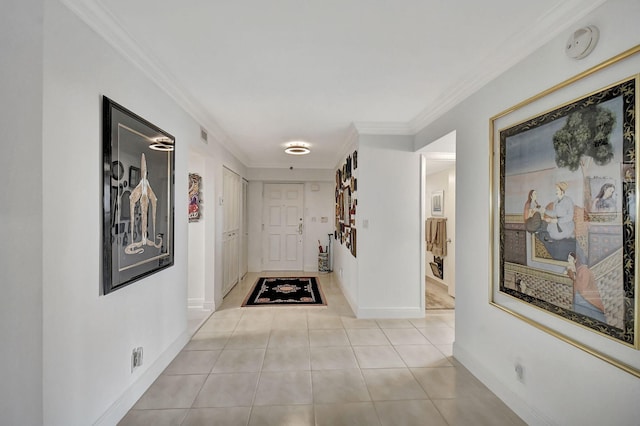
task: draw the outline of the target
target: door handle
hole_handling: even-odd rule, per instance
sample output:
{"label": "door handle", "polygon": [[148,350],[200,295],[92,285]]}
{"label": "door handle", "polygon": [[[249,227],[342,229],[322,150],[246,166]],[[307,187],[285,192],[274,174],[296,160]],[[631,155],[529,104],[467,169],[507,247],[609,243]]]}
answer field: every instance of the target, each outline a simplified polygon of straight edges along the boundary
{"label": "door handle", "polygon": [[302,235],[303,231],[303,225],[301,221],[299,224],[298,231],[299,235]]}

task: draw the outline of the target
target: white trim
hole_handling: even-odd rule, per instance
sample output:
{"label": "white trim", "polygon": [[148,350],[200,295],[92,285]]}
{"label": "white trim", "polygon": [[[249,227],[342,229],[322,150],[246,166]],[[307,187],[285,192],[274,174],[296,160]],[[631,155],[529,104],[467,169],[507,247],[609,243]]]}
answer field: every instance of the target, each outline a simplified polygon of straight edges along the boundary
{"label": "white trim", "polygon": [[139,378],[127,389],[122,394],[96,421],[93,425],[114,425],[124,418],[127,413],[150,386],[156,380],[169,364],[189,341],[191,336],[185,330],[158,358],[146,371],[142,372]]}
{"label": "white trim", "polygon": [[381,307],[377,308],[358,308],[356,316],[359,319],[402,319],[421,318],[425,316],[425,311],[419,307],[390,308]]}
{"label": "white trim", "polygon": [[569,0],[561,2],[550,10],[533,25],[527,27],[510,37],[502,45],[496,46],[494,55],[488,56],[480,63],[475,65],[467,77],[459,84],[444,91],[442,95],[428,106],[407,124],[415,134],[423,129],[494,79],[530,55],[534,51],[547,43],[607,1],[607,0]]}
{"label": "white trim", "polygon": [[319,272],[318,269],[318,265],[316,264],[306,264],[308,265],[304,265],[303,270],[305,272]]}
{"label": "white trim", "polygon": [[425,226],[426,216],[426,212],[425,208],[426,204],[426,158],[424,154],[420,154],[420,201],[420,254],[421,252],[420,261],[420,265],[419,278],[421,299],[420,300],[420,306],[423,312],[426,310],[426,243],[425,239],[426,231]]}
{"label": "white trim", "polygon": [[341,290],[354,315],[357,317],[358,308],[356,307],[358,306],[351,296],[351,295],[346,289],[338,275],[334,273],[334,277],[337,278],[338,283]]}
{"label": "white trim", "polygon": [[208,301],[205,301],[202,306],[202,309],[208,311],[214,312],[216,307],[215,304],[216,303],[212,301],[206,302]]}
{"label": "white trim", "polygon": [[401,122],[355,122],[354,126],[359,134],[378,135],[407,135],[412,136],[416,133],[410,125],[409,123]]}
{"label": "white trim", "polygon": [[359,133],[355,125],[352,123],[349,127],[347,135],[343,143],[341,148],[336,151],[337,155],[333,164],[331,168],[334,171],[340,167],[340,165],[344,160],[353,150],[357,149],[359,140]]}
{"label": "white trim", "polygon": [[188,309],[203,309],[205,303],[204,298],[188,298],[187,301],[187,305]]}
{"label": "white trim", "polygon": [[172,75],[165,71],[167,67],[147,52],[151,50],[146,48],[139,41],[135,41],[116,18],[98,1],[68,0],[60,0],[63,4],[91,28],[124,57],[154,82],[201,125],[201,128],[205,128],[210,136],[246,165],[248,161],[247,156],[240,148],[225,132],[201,104],[187,93]]}
{"label": "white trim", "polygon": [[544,425],[554,426],[555,422],[533,407],[527,404],[527,401],[512,391],[494,375],[487,369],[468,351],[464,348],[456,341],[453,345],[453,352],[454,358],[458,361],[495,394],[527,424]]}

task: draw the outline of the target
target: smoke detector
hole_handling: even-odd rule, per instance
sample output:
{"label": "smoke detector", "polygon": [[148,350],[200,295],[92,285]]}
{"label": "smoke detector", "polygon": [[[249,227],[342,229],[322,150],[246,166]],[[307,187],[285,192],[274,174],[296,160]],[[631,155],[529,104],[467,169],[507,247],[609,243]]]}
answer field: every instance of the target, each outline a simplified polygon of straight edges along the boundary
{"label": "smoke detector", "polygon": [[594,50],[599,38],[599,30],[594,26],[588,26],[579,29],[572,33],[565,46],[565,52],[568,57],[575,59],[582,59],[589,55]]}

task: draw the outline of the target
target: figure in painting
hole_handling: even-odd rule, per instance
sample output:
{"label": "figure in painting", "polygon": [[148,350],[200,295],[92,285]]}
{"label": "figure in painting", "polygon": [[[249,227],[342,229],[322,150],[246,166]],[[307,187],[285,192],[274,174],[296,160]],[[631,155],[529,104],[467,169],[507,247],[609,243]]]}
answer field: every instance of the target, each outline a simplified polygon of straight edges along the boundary
{"label": "figure in painting", "polygon": [[140,204],[141,218],[141,227],[142,239],[138,242],[134,242],[133,237],[133,230],[129,231],[132,233],[131,238],[132,243],[125,247],[125,254],[132,254],[143,253],[145,245],[157,248],[162,248],[162,238],[157,242],[148,239],[148,214],[149,204],[151,204],[151,211],[153,227],[153,236],[155,234],[157,203],[157,198],[153,190],[150,185],[147,174],[147,167],[144,152],[141,156],[141,178],[138,184],[132,191],[130,195],[130,216],[134,217],[137,202]]}
{"label": "figure in painting", "polygon": [[611,183],[604,183],[599,192],[592,202],[591,209],[592,212],[616,212],[616,200],[614,196],[615,190],[615,186]]}
{"label": "figure in painting", "polygon": [[541,206],[537,201],[537,190],[531,189],[528,194],[528,198],[524,205],[523,213],[523,217],[525,225],[526,230],[531,233],[535,233],[539,231],[543,223],[542,221],[541,214],[544,210]]}
{"label": "figure in painting", "polygon": [[566,272],[573,282],[573,291],[574,297],[573,308],[575,312],[585,315],[602,322],[606,322],[604,311],[604,307],[593,273],[588,266],[580,263],[577,258],[575,252],[570,252],[567,259],[568,264]]}
{"label": "figure in painting", "polygon": [[558,182],[556,185],[556,194],[557,198],[550,207],[545,210],[545,217],[544,219],[547,223],[547,228],[548,238],[555,240],[559,240],[573,237],[575,228],[574,219],[574,204],[570,197],[566,196],[566,190],[569,185],[565,182]]}

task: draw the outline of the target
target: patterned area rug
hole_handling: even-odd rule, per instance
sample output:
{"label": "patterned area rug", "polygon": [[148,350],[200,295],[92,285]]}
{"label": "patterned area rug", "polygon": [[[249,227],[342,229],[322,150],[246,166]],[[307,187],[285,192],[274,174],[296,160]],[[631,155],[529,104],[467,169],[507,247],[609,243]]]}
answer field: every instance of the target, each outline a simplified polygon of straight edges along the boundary
{"label": "patterned area rug", "polygon": [[293,305],[326,305],[322,292],[315,277],[260,277],[241,306],[270,306]]}

